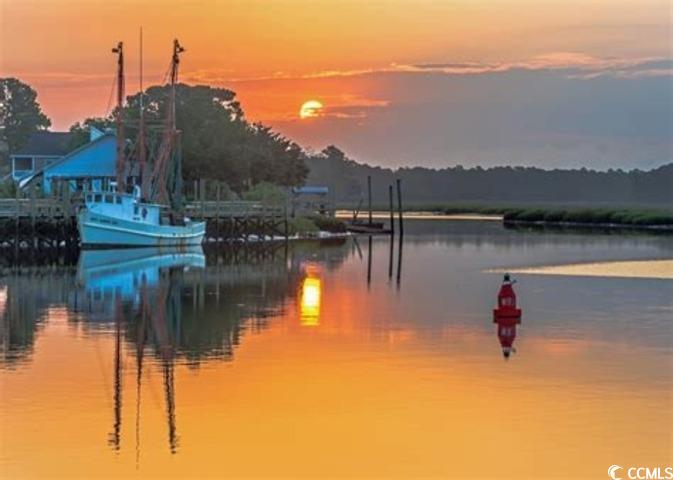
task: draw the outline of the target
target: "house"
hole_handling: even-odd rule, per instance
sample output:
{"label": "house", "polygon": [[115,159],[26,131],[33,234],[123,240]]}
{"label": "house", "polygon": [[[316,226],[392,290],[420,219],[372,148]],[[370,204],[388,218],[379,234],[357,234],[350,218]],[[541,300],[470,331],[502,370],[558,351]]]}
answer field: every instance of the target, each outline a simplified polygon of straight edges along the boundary
{"label": "house", "polygon": [[31,135],[28,141],[22,148],[15,152],[10,152],[10,156],[11,176],[13,180],[18,181],[31,174],[42,169],[49,164],[61,158],[69,152],[69,146],[71,139],[71,134],[68,132],[37,131]]}
{"label": "house", "polygon": [[19,187],[23,189],[28,185],[39,181],[45,194],[51,193],[55,182],[68,182],[71,191],[80,191],[84,189],[90,189],[99,190],[116,178],[116,155],[117,141],[115,133],[111,131],[102,132],[92,127],[90,134],[90,141],[85,144],[55,160],[43,165],[41,169],[36,170],[19,180]]}
{"label": "house", "polygon": [[301,187],[295,187],[291,189],[291,216],[296,216],[317,214],[330,215],[334,214],[333,202],[329,194],[329,188],[325,186],[305,186]]}

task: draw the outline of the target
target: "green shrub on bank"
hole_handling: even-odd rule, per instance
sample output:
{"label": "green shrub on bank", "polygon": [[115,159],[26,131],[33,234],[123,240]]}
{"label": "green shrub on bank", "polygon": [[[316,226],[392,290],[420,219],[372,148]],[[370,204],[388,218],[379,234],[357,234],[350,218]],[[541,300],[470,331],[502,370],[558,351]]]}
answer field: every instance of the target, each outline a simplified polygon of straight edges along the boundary
{"label": "green shrub on bank", "polygon": [[10,179],[6,179],[5,181],[0,182],[0,198],[14,198],[16,195],[16,186],[15,182]]}
{"label": "green shrub on bank", "polygon": [[266,182],[261,182],[252,187],[242,195],[243,200],[260,202],[266,205],[280,206],[285,204],[287,200],[287,192],[285,188]]}
{"label": "green shrub on bank", "polygon": [[345,222],[333,217],[321,215],[315,215],[308,218],[322,231],[333,233],[344,233],[348,230]]}
{"label": "green shrub on bank", "polygon": [[318,227],[310,218],[304,217],[297,217],[288,219],[288,233],[290,236],[295,235],[314,235],[318,233],[320,229]]}
{"label": "green shrub on bank", "polygon": [[673,225],[673,214],[666,211],[626,209],[614,210],[602,208],[560,209],[526,208],[510,209],[504,214],[504,221],[545,222],[561,222],[595,224],[647,225]]}

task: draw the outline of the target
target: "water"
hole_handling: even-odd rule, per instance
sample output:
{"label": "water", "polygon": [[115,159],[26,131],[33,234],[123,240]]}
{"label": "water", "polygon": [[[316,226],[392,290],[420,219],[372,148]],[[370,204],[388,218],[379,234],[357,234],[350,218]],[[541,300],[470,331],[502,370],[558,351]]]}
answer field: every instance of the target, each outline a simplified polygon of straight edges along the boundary
{"label": "water", "polygon": [[522,324],[500,330],[493,322],[492,309],[502,276],[490,270],[587,261],[673,258],[673,239],[665,236],[545,233],[504,230],[498,223],[463,221],[409,221],[402,251],[386,238],[330,241],[261,248],[235,249],[167,255],[152,251],[86,252],[75,266],[33,267],[0,277],[0,316],[2,320],[2,357],[0,361],[0,472],[3,477],[146,477],[150,476],[315,477],[604,478],[609,465],[670,466],[673,454],[673,280],[519,275],[516,289],[523,312]]}

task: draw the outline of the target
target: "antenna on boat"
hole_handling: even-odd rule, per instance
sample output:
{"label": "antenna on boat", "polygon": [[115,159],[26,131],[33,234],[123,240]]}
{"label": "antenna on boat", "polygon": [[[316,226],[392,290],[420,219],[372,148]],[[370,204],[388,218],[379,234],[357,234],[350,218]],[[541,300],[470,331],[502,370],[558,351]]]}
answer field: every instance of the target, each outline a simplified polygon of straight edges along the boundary
{"label": "antenna on boat", "polygon": [[139,132],[138,136],[139,148],[138,156],[139,170],[139,176],[141,188],[141,199],[147,199],[148,195],[147,189],[146,168],[146,149],[145,130],[144,107],[143,69],[143,31],[141,25],[140,29],[139,48],[140,52],[139,73],[139,86],[140,90],[139,105]]}
{"label": "antenna on boat", "polygon": [[124,91],[125,87],[124,80],[124,65],[123,44],[120,40],[115,48],[112,49],[112,52],[117,54],[118,58],[117,79],[117,107],[116,111],[117,139],[117,149],[116,172],[117,189],[122,194],[125,190],[124,174],[125,164],[125,144],[124,133],[123,114],[122,110],[124,98]]}

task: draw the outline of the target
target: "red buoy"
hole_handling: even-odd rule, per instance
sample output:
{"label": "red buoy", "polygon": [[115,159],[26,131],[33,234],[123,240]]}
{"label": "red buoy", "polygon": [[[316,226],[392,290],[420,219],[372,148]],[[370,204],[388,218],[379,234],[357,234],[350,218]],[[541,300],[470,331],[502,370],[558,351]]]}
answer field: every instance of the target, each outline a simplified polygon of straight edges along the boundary
{"label": "red buoy", "polygon": [[516,351],[513,346],[514,341],[516,337],[516,326],[521,323],[521,309],[517,308],[516,295],[513,288],[514,281],[511,279],[509,274],[505,274],[497,299],[497,307],[493,311],[494,321],[498,326],[498,336],[504,357],[508,359],[512,352]]}
{"label": "red buoy", "polygon": [[493,312],[495,321],[502,318],[521,318],[521,309],[517,308],[516,295],[513,288],[513,284],[516,281],[512,281],[509,274],[505,274],[497,299],[497,308],[495,308]]}

